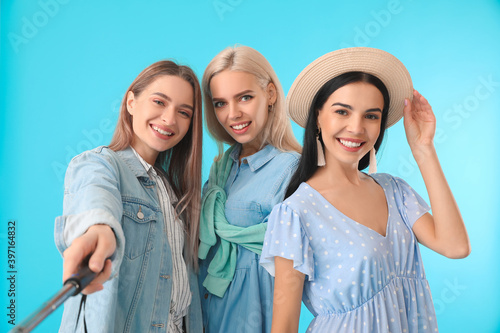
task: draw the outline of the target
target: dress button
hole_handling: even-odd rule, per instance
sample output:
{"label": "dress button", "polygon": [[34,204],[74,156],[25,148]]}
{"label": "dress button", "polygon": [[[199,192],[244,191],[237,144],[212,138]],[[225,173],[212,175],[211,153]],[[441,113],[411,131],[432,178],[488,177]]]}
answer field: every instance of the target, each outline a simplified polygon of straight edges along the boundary
{"label": "dress button", "polygon": [[205,293],[204,298],[207,299],[208,297],[208,293]]}

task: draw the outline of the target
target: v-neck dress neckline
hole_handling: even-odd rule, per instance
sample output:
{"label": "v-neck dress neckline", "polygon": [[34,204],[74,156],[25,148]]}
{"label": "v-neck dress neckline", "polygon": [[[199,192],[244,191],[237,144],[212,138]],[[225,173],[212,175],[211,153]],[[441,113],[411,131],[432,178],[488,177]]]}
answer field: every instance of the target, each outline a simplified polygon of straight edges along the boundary
{"label": "v-neck dress neckline", "polygon": [[389,199],[387,195],[386,191],[378,182],[375,178],[370,175],[366,175],[374,180],[377,185],[380,186],[384,193],[384,196],[387,209],[387,218],[385,224],[385,235],[381,234],[375,230],[351,218],[341,211],[321,194],[321,193],[309,184],[303,182],[300,186],[306,186],[310,188],[324,203],[332,206],[339,214],[343,216],[343,218],[350,222],[360,226],[365,227],[368,231],[373,233],[384,239],[387,239],[388,232],[390,225],[390,221],[391,209],[392,205],[389,204]]}

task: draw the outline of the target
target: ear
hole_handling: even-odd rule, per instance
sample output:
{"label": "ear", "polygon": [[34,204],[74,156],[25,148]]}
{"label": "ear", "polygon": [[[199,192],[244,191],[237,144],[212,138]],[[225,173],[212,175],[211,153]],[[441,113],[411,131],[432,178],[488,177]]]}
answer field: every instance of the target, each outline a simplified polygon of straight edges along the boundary
{"label": "ear", "polygon": [[[321,126],[319,118],[319,114],[318,115],[316,119],[316,124],[318,132],[322,131],[321,130]],[[317,112],[319,113],[319,111]]]}
{"label": "ear", "polygon": [[268,103],[269,105],[273,105],[276,102],[277,98],[277,94],[276,85],[275,87],[274,83],[270,82],[267,87],[266,90],[266,91],[268,95]]}
{"label": "ear", "polygon": [[130,115],[133,115],[133,110],[135,106],[135,96],[133,92],[131,91],[130,90],[127,94],[127,98],[126,103],[127,110]]}

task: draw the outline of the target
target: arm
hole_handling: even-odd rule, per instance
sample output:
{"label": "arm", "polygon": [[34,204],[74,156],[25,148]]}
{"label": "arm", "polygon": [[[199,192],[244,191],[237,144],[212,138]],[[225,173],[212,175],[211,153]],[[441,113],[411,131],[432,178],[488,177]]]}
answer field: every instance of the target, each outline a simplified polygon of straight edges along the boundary
{"label": "arm", "polygon": [[458,207],[446,180],[437,156],[433,142],[436,124],[436,120],[431,107],[426,99],[415,90],[412,103],[405,99],[404,118],[404,123],[407,139],[424,181],[428,192],[433,215],[427,213],[417,220],[413,226],[413,230],[419,242],[431,249],[449,258],[465,258],[470,252],[470,245],[468,235]]}
{"label": "arm", "polygon": [[[120,223],[123,208],[115,169],[112,165],[111,160],[98,153],[92,152],[86,152],[73,159],[68,168],[65,181],[64,214],[56,219],[55,235],[56,245],[64,257],[63,272],[63,281],[77,271],[83,259],[90,254],[89,267],[93,272],[101,272],[91,284],[85,289],[83,293],[91,293],[102,289],[102,284],[113,274],[117,274],[123,253],[124,238]],[[113,261],[105,259],[113,255]]]}
{"label": "arm", "polygon": [[280,257],[275,257],[275,280],[272,323],[272,328],[271,333],[281,333],[298,332],[299,321],[300,315],[302,294],[305,275],[293,268],[293,261]]}

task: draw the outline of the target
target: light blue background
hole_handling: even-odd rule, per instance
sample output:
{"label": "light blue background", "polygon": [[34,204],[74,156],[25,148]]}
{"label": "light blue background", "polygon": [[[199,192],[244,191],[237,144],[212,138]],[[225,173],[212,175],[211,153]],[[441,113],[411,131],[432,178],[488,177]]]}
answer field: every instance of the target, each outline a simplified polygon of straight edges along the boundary
{"label": "light blue background", "polygon": [[[87,1],[65,0],[16,1],[2,0],[0,6],[0,134],[1,138],[0,279],[0,332],[12,328],[7,324],[6,237],[8,219],[17,220],[17,323],[22,320],[56,292],[61,286],[62,260],[53,243],[53,220],[62,210],[64,170],[71,157],[89,148],[110,142],[121,97],[130,83],[143,68],[160,59],[173,58],[192,66],[200,77],[207,63],[223,48],[237,43],[254,47],[267,57],[276,70],[286,92],[299,72],[310,62],[324,53],[346,46],[372,46],[391,52],[405,63],[413,78],[414,85],[431,103],[437,116],[439,133],[436,137],[436,145],[443,167],[467,225],[472,245],[472,254],[465,260],[450,260],[421,247],[442,332],[500,332],[500,266],[497,254],[499,250],[499,177],[495,169],[498,165],[500,82],[500,1],[488,0],[471,2],[398,0],[368,1],[268,1],[258,0],[174,1],[160,0],[138,1]],[[425,186],[411,156],[401,123],[389,130],[380,159],[379,170],[403,177],[426,198]],[[204,139],[204,180],[208,175],[209,167],[216,152],[215,145],[207,135]],[[34,332],[54,332],[62,315],[59,310],[38,327]],[[300,331],[304,332],[312,317],[303,307]],[[302,141],[302,130],[294,124],[295,135]]]}

